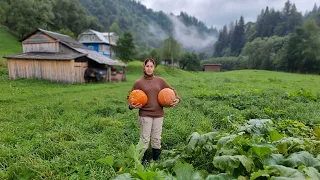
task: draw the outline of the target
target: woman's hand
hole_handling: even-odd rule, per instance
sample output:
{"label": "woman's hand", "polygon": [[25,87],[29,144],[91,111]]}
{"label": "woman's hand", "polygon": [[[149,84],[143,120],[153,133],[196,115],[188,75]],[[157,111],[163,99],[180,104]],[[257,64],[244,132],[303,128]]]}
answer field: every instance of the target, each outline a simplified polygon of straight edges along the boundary
{"label": "woman's hand", "polygon": [[138,109],[142,107],[142,104],[138,103],[139,104],[130,104],[130,107],[136,109]]}
{"label": "woman's hand", "polygon": [[172,106],[172,107],[177,105],[180,101],[180,99],[176,98],[173,102],[173,103],[169,105]]}

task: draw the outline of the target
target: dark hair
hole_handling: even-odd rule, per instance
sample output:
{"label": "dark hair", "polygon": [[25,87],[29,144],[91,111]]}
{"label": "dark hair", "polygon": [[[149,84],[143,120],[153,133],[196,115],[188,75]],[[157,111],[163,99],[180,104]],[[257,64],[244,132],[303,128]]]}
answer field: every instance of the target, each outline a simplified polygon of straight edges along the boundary
{"label": "dark hair", "polygon": [[148,62],[152,62],[155,66],[156,65],[155,62],[156,61],[152,58],[147,58],[144,60],[144,64],[145,66]]}

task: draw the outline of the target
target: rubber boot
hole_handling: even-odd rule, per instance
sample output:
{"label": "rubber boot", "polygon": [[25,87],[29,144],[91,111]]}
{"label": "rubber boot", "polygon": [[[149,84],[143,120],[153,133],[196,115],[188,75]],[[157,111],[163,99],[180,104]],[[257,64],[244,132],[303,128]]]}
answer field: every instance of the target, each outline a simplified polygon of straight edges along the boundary
{"label": "rubber boot", "polygon": [[147,157],[147,152],[146,150],[143,156],[142,161],[143,162],[141,162],[144,167],[146,167],[148,162]]}
{"label": "rubber boot", "polygon": [[153,158],[154,161],[159,161],[160,160],[161,150],[162,149],[156,149],[152,148]]}

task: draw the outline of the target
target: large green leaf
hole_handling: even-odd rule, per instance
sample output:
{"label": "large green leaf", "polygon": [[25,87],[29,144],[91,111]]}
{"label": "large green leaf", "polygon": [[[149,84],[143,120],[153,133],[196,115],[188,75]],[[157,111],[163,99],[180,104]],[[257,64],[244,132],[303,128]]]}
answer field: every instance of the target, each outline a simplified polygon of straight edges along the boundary
{"label": "large green leaf", "polygon": [[284,162],[285,165],[289,167],[293,167],[296,168],[300,166],[313,167],[320,167],[320,161],[312,156],[309,152],[303,151],[301,152],[299,152],[291,154]]}
{"label": "large green leaf", "polygon": [[313,127],[314,133],[319,141],[320,139],[320,125],[316,126]]}
{"label": "large green leaf", "polygon": [[229,142],[233,142],[233,140],[238,136],[236,135],[231,135],[229,136],[225,136],[219,139],[217,145],[219,146],[223,146]]}
{"label": "large green leaf", "polygon": [[152,180],[156,179],[157,175],[158,176],[157,172],[149,171],[151,172],[145,172],[140,171],[136,172],[136,175],[143,180]]}
{"label": "large green leaf", "polygon": [[283,138],[283,136],[278,133],[279,132],[274,129],[273,128],[270,132],[269,130],[269,134],[271,142],[277,141]]}
{"label": "large green leaf", "polygon": [[254,180],[260,177],[265,177],[269,178],[270,176],[267,171],[263,170],[260,170],[251,174],[250,180]]}
{"label": "large green leaf", "polygon": [[285,137],[280,140],[273,142],[275,143],[277,147],[279,152],[282,154],[286,155],[296,151],[300,151],[306,149],[306,146],[304,141],[300,139],[291,137]]}
{"label": "large green leaf", "polygon": [[263,159],[263,164],[268,166],[273,165],[282,165],[282,164],[285,159],[283,155],[281,154],[272,154],[268,156],[265,156]]}
{"label": "large green leaf", "polygon": [[207,176],[206,180],[236,180],[238,179],[230,175],[226,174],[219,174],[217,175],[211,175]]}
{"label": "large green leaf", "polygon": [[186,149],[188,152],[192,152],[195,148],[201,137],[201,135],[197,132],[195,132],[191,134],[188,138],[188,144],[186,148]]}
{"label": "large green leaf", "polygon": [[268,119],[252,119],[248,121],[248,125],[246,125],[244,126],[239,128],[239,131],[244,131],[248,132],[252,134],[264,135],[265,134],[269,131],[271,123],[272,124],[273,124],[272,120]]}
{"label": "large green leaf", "polygon": [[131,175],[129,173],[125,173],[125,174],[118,175],[117,177],[112,180],[132,180]]}
{"label": "large green leaf", "polygon": [[320,180],[320,173],[317,171],[318,170],[312,167],[307,167],[303,169],[304,173],[305,173],[306,177],[307,180]]}
{"label": "large green leaf", "polygon": [[194,169],[192,165],[187,163],[177,162],[179,163],[176,163],[173,169],[176,175],[177,179],[178,180],[192,180],[192,176],[193,176]]}
{"label": "large green leaf", "polygon": [[143,142],[140,140],[138,144],[135,147],[132,143],[130,146],[126,154],[126,157],[132,160],[133,160],[135,168],[139,171],[142,171],[144,168],[141,163],[141,160],[143,155],[145,151],[144,147],[143,146]]}
{"label": "large green leaf", "polygon": [[272,177],[271,179],[282,179],[286,178],[299,179],[305,179],[304,175],[299,171],[299,170],[287,167],[280,165],[272,165],[270,166],[266,166],[266,169],[268,172]]}
{"label": "large green leaf", "polygon": [[213,162],[214,166],[222,170],[226,170],[230,175],[234,170],[235,169],[239,167],[240,163],[244,166],[247,171],[247,172],[251,172],[253,169],[254,165],[253,161],[249,158],[243,155],[229,156],[226,155],[222,156],[215,156]]}
{"label": "large green leaf", "polygon": [[156,178],[158,180],[175,180],[177,179],[170,174],[168,175],[166,172],[162,171],[157,171],[158,175]]}
{"label": "large green leaf", "polygon": [[210,133],[202,134],[200,139],[199,140],[199,146],[202,146],[208,143],[209,142],[213,142],[215,139],[219,134],[219,132],[208,132]]}
{"label": "large green leaf", "polygon": [[104,158],[98,159],[97,162],[100,162],[104,164],[109,165],[111,168],[113,165],[114,161],[114,157],[112,156],[107,156]]}
{"label": "large green leaf", "polygon": [[253,144],[252,147],[253,152],[258,155],[258,157],[262,158],[263,156],[268,155],[273,153],[273,151],[278,150],[275,147],[269,144]]}

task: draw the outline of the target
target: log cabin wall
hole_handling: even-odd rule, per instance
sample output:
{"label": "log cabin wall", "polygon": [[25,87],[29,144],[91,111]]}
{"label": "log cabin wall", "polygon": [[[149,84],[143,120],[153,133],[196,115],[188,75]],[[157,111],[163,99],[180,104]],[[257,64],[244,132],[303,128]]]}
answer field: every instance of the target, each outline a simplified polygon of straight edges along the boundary
{"label": "log cabin wall", "polygon": [[22,42],[23,49],[23,53],[32,52],[59,52],[59,47],[60,49],[59,43],[58,41],[48,36],[41,32],[37,32],[29,37],[29,38],[23,41]]}
{"label": "log cabin wall", "polygon": [[10,79],[25,78],[43,79],[50,80],[55,82],[70,83],[79,83],[84,82],[83,76],[86,66],[86,62],[74,62],[74,60],[26,60],[12,59],[8,59],[8,63],[9,75]]}
{"label": "log cabin wall", "polygon": [[59,43],[59,52],[64,53],[78,53],[78,52],[72,49],[61,43]]}

